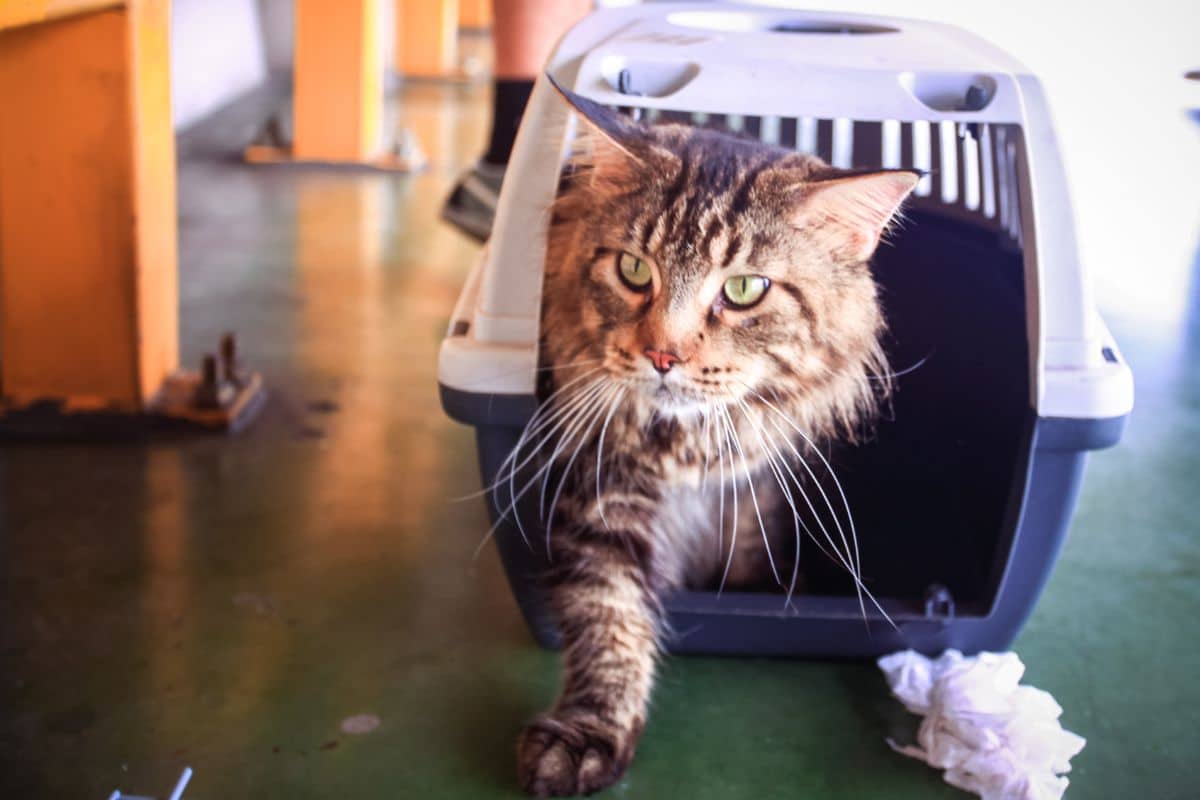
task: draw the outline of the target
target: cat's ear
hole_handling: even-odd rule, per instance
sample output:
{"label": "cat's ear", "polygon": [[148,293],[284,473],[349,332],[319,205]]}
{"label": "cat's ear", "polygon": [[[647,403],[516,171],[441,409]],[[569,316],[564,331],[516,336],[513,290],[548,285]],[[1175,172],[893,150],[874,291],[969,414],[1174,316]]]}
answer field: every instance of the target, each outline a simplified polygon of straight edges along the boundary
{"label": "cat's ear", "polygon": [[645,134],[636,123],[624,116],[562,86],[548,71],[546,76],[552,86],[573,110],[578,113],[590,131],[609,144],[635,157],[631,151]]}
{"label": "cat's ear", "polygon": [[564,100],[579,116],[582,130],[576,144],[587,148],[591,166],[599,173],[609,173],[611,177],[632,166],[645,166],[652,161],[675,158],[671,153],[658,145],[647,127],[619,113],[563,87],[548,71],[545,76]]}
{"label": "cat's ear", "polygon": [[866,261],[876,249],[883,233],[921,177],[919,173],[907,170],[888,170],[875,172],[835,174],[827,178],[806,181],[801,187],[792,220],[795,225],[822,239],[829,248],[854,261]]}

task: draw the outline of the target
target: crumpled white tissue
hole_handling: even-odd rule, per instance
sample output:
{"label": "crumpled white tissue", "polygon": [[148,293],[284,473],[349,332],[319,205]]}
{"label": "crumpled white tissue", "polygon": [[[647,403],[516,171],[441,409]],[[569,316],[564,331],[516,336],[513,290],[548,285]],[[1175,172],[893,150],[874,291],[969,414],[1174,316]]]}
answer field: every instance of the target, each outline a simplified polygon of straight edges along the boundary
{"label": "crumpled white tissue", "polygon": [[893,693],[909,711],[924,716],[918,732],[917,745],[901,746],[889,739],[888,744],[898,752],[944,770],[945,782],[989,800],[1060,800],[1068,785],[1069,760],[1082,750],[1087,740],[1060,727],[1062,709],[1048,692],[1019,683],[1026,667],[1015,653],[984,653],[968,658],[951,649],[934,660],[908,649],[877,660]]}

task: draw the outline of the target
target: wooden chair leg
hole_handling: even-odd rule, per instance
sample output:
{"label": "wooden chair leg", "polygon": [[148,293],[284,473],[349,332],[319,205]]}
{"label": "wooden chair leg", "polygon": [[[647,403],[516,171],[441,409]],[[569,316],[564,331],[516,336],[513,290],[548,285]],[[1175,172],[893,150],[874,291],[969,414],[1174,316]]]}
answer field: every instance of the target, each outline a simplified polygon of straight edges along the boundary
{"label": "wooden chair leg", "polygon": [[228,431],[248,421],[262,396],[256,375],[221,380],[235,371],[231,363],[206,386],[200,373],[179,371],[175,157],[170,98],[170,0],[25,4],[0,15],[0,315],[0,437],[82,437],[136,434],[170,421]]}
{"label": "wooden chair leg", "polygon": [[459,22],[459,0],[396,0],[396,71],[405,76],[431,78],[455,77],[458,73],[457,52],[457,30]]}

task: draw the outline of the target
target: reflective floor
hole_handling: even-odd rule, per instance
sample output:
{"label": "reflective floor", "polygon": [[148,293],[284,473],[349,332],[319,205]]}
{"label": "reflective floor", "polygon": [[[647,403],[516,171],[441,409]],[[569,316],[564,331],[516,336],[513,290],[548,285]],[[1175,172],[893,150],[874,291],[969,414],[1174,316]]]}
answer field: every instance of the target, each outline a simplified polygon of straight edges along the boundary
{"label": "reflective floor", "polygon": [[[531,644],[491,550],[471,559],[486,526],[480,502],[451,502],[478,487],[472,432],[445,419],[436,400],[436,347],[475,248],[435,220],[449,181],[481,144],[486,97],[481,89],[417,87],[403,95],[405,115],[434,164],[420,176],[241,166],[215,146],[196,147],[180,168],[182,343],[192,363],[228,328],[239,332],[247,360],[263,372],[273,394],[262,419],[241,437],[136,445],[7,447],[0,462],[0,599],[0,798],[106,798],[113,789],[163,798],[184,764],[196,770],[187,798],[277,798],[516,797],[512,745],[519,725],[551,699],[557,682],[556,658]],[[1065,709],[1064,724],[1090,740],[1072,772],[1070,798],[1194,798],[1200,781],[1200,523],[1196,522],[1200,441],[1200,301],[1166,338],[1110,318],[1139,379],[1139,407],[1122,446],[1094,457],[1069,542],[1041,605],[1017,644],[1032,683],[1053,692]],[[912,726],[870,663],[679,658],[667,663],[640,754],[629,774],[608,796],[648,798],[948,798],[965,796],[944,786],[934,771],[890,752],[884,738]],[[344,719],[373,714],[381,723],[368,733],[346,733]]]}

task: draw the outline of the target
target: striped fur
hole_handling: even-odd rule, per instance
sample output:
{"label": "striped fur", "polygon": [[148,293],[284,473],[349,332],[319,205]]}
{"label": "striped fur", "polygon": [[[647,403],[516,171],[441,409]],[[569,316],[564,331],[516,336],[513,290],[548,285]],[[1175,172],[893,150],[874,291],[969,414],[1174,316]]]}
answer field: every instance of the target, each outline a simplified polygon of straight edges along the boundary
{"label": "striped fur", "polygon": [[[816,443],[853,439],[888,389],[879,338],[885,326],[866,259],[913,176],[855,175],[834,170],[817,159],[707,130],[676,126],[642,127],[567,93],[586,129],[552,212],[544,291],[541,352],[547,408],[569,418],[554,459],[562,484],[553,498],[548,546],[552,565],[544,577],[564,639],[564,683],[556,705],[526,728],[518,743],[518,771],[523,788],[538,797],[593,793],[617,780],[631,760],[645,721],[663,630],[661,598],[673,589],[764,584],[790,572],[790,527],[784,541],[767,541],[773,528],[760,523],[784,502],[771,476],[771,456],[804,450],[791,424]],[[747,310],[734,309],[720,295],[725,279],[740,274],[766,275],[773,283],[761,303]],[[623,251],[645,260],[654,272],[652,291],[633,292],[617,278],[616,260]],[[681,359],[666,375],[656,372],[643,352],[647,347],[669,350]],[[739,482],[741,502],[734,511],[734,483]]]}

